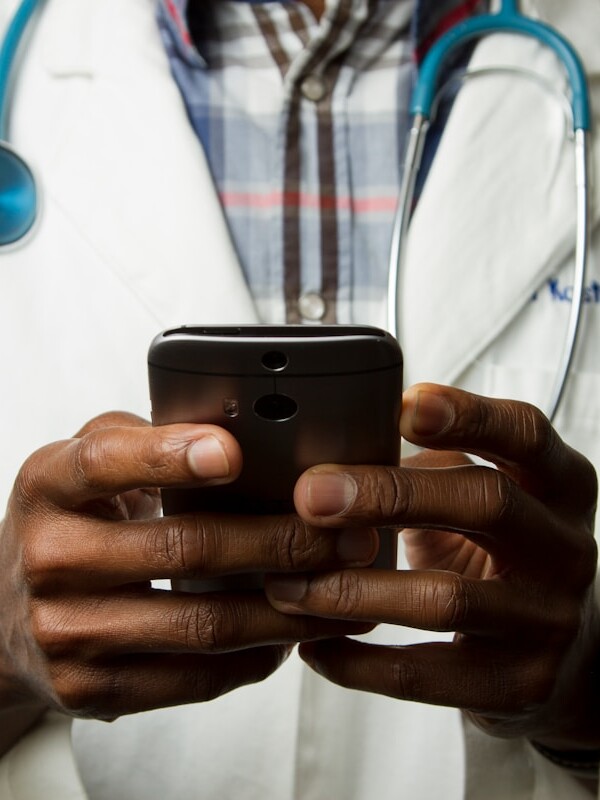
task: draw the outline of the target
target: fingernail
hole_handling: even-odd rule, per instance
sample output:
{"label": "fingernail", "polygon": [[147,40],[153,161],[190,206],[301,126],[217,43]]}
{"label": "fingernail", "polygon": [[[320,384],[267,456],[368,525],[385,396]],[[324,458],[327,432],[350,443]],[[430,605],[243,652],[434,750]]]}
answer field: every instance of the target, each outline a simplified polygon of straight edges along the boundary
{"label": "fingernail", "polygon": [[355,480],[349,475],[341,473],[315,473],[310,477],[307,490],[307,506],[311,514],[318,516],[330,516],[341,515],[351,507],[357,497],[357,486]]}
{"label": "fingernail", "polygon": [[344,562],[353,563],[370,563],[374,558],[376,554],[373,537],[371,530],[359,529],[350,529],[341,531],[338,535],[336,547],[338,555]]}
{"label": "fingernail", "polygon": [[425,436],[439,434],[445,431],[450,425],[454,416],[454,410],[446,398],[428,391],[422,390],[417,393],[417,401],[413,412],[412,427],[415,434]]}
{"label": "fingernail", "polygon": [[212,435],[208,435],[192,443],[187,450],[187,456],[188,464],[193,473],[200,478],[207,479],[225,478],[229,475],[230,471],[229,463],[225,452],[219,440]]}
{"label": "fingernail", "polygon": [[269,579],[268,584],[268,595],[276,601],[286,603],[296,603],[300,601],[306,593],[308,586],[308,580],[301,576],[277,576]]}

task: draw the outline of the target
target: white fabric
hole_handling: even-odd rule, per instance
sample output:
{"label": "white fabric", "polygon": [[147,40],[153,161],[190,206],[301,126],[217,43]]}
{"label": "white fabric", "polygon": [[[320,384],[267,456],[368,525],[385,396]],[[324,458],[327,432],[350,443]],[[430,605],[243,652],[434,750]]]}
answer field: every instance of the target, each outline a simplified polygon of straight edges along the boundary
{"label": "white fabric", "polygon": [[48,713],[40,724],[27,736],[20,740],[0,762],[0,799],[5,800],[69,800],[79,800],[86,795],[73,762],[70,743],[71,735],[71,726],[69,720],[62,715],[55,713]]}
{"label": "white fabric", "polygon": [[[32,450],[50,440],[71,435],[90,415],[116,407],[148,415],[144,356],[150,340],[162,328],[183,322],[252,321],[257,317],[230,244],[205,163],[168,70],[153,19],[154,0],[48,0],[18,77],[10,134],[43,176],[44,214],[36,235],[26,246],[1,258],[0,281],[1,355],[5,379],[1,410],[3,457],[0,461],[0,487],[6,498],[18,466]],[[338,689],[310,672],[293,656],[272,679],[202,706],[161,711],[106,724],[79,721],[74,727],[75,760],[52,719],[28,736],[0,762],[0,800],[84,797],[77,778],[78,767],[92,799],[189,798],[260,800],[385,799],[579,798],[579,784],[532,754],[525,742],[500,742],[469,730],[467,768],[463,770],[464,747],[459,713]],[[543,404],[552,377],[565,308],[544,282],[568,260],[573,240],[572,196],[568,150],[562,147],[557,114],[526,87],[494,79],[493,89],[468,88],[460,97],[415,220],[403,288],[403,336],[409,379],[455,380],[483,392],[519,394]],[[600,464],[599,306],[586,306],[587,334],[559,423],[567,438]],[[534,7],[568,27],[597,77],[598,10],[594,0],[540,1]],[[480,46],[476,60],[494,63],[508,56],[553,74],[553,61],[523,40],[494,39]],[[386,641],[428,641],[429,634],[380,628],[375,635]],[[529,109],[539,104],[550,121],[537,124]],[[13,0],[0,8],[0,26],[16,4]],[[492,189],[506,213],[492,213]],[[498,277],[490,294],[484,286],[490,274]],[[40,769],[52,790],[40,791]]]}

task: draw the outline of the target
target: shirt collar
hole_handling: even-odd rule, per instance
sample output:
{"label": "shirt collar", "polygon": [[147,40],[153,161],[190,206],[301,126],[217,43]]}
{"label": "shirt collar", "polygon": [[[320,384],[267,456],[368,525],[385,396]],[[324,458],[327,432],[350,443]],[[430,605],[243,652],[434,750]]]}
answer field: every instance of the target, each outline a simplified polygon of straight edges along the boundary
{"label": "shirt collar", "polygon": [[159,17],[169,28],[171,32],[173,41],[179,52],[186,60],[198,58],[197,52],[194,46],[187,22],[187,12],[189,0],[160,0],[158,10]]}
{"label": "shirt collar", "polygon": [[485,9],[488,4],[488,0],[417,0],[413,24],[413,37],[415,44],[415,50],[417,62],[421,61],[431,46],[448,30],[463,20]]}
{"label": "shirt collar", "polygon": [[[488,4],[487,0],[416,0],[415,14],[413,20],[413,37],[417,62],[420,62],[433,43],[453,25],[485,8]],[[187,60],[198,66],[206,66],[194,45],[187,21],[187,13],[190,0],[159,0],[164,19],[169,26],[180,54]],[[237,0],[237,2],[260,4],[271,2],[297,2],[297,0]]]}

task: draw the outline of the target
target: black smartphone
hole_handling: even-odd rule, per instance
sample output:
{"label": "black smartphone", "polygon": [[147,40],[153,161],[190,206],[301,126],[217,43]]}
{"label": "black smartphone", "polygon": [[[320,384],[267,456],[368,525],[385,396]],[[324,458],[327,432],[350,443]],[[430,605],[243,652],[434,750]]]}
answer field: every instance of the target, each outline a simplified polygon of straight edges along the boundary
{"label": "black smartphone", "polygon": [[[217,424],[231,432],[239,442],[243,455],[243,469],[238,479],[225,486],[162,489],[163,510],[166,515],[205,511],[247,514],[276,514],[293,512],[293,489],[298,478],[305,469],[321,463],[398,465],[400,454],[399,422],[402,386],[402,353],[394,337],[377,328],[362,326],[255,325],[251,326],[185,326],[164,331],[151,343],[148,359],[153,425],[184,422]],[[395,567],[396,535],[383,536],[377,566]]]}

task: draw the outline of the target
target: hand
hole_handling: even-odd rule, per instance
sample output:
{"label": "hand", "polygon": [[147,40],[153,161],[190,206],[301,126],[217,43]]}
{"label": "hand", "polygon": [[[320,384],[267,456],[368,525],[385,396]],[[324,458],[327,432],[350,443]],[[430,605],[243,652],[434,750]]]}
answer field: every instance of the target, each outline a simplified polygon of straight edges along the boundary
{"label": "hand", "polygon": [[[454,642],[387,648],[347,639],[304,645],[299,649],[304,659],[325,677],[342,685],[405,699],[464,708],[482,728],[501,736],[526,735],[559,750],[600,745],[599,678],[596,667],[600,653],[600,627],[592,587],[596,569],[596,549],[593,532],[598,480],[588,461],[563,443],[542,413],[519,402],[491,400],[430,384],[414,387],[405,394],[401,426],[403,437],[417,445],[456,453],[451,456],[432,453],[425,457],[438,463],[432,468],[411,468],[321,466],[304,473],[296,487],[296,509],[307,523],[328,528],[359,526],[397,526],[406,528],[407,548],[415,570],[394,572],[359,569],[301,576],[273,576],[266,585],[273,606],[290,614],[314,614],[333,618],[390,623],[429,630],[455,632]],[[465,464],[462,450],[483,457],[498,468]]]}
{"label": "hand", "polygon": [[175,425],[153,428],[132,416],[115,415],[98,419],[72,440],[55,443],[35,453],[23,467],[14,487],[0,537],[0,560],[3,578],[0,584],[0,701],[7,715],[18,706],[46,705],[77,716],[107,719],[152,708],[211,699],[240,685],[260,680],[277,668],[294,642],[346,632],[348,623],[302,617],[292,618],[273,609],[262,592],[196,595],[152,589],[151,579],[199,578],[248,571],[282,571],[332,569],[351,563],[369,564],[377,552],[377,536],[363,536],[351,530],[333,538],[291,516],[250,518],[216,515],[157,518],[160,506],[157,487],[187,484],[215,484],[233,480],[241,469],[242,455],[236,441],[222,429],[204,425]]}

